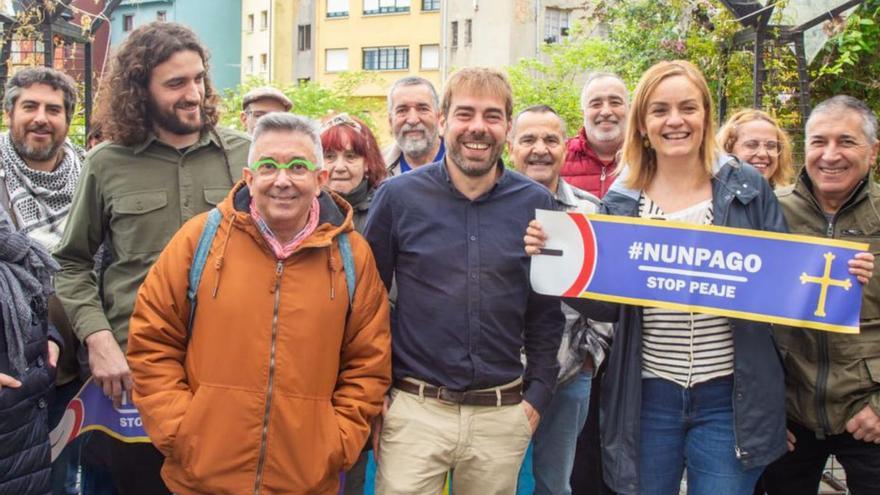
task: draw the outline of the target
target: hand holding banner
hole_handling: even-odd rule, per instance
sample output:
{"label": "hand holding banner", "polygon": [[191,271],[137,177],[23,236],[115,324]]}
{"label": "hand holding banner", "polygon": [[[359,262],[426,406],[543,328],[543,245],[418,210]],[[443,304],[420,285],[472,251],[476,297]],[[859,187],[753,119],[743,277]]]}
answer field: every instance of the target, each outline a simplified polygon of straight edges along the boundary
{"label": "hand holding banner", "polygon": [[114,407],[113,402],[104,395],[100,387],[90,378],[69,403],[58,425],[50,432],[51,456],[53,461],[58,457],[66,445],[73,441],[79,435],[87,431],[99,430],[121,441],[131,443],[145,442],[149,444],[150,440],[143,429],[142,421],[136,408],[124,396],[123,401],[119,408]]}
{"label": "hand holding banner", "polygon": [[855,277],[849,274],[847,262],[857,253],[868,249],[866,244],[771,232],[627,217],[538,210],[537,217],[548,237],[545,249],[531,260],[531,278],[534,289],[539,293],[703,313],[843,333],[858,333],[861,287]]}

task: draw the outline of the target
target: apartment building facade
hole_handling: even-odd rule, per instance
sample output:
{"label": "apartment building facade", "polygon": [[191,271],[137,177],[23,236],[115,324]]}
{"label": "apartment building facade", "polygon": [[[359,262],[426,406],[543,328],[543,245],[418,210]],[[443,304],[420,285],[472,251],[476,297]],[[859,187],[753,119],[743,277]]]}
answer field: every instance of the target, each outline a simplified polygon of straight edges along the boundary
{"label": "apartment building facade", "polygon": [[333,84],[342,72],[363,70],[377,75],[376,81],[358,88],[356,96],[384,98],[388,88],[395,80],[408,75],[417,75],[426,78],[439,87],[441,80],[440,60],[441,46],[441,0],[316,0],[315,17],[315,79],[322,84]]}
{"label": "apartment building facade", "polygon": [[311,34],[306,38],[302,38],[304,29],[300,24],[311,25],[310,7],[314,1],[284,0],[243,0],[241,5],[242,31],[241,56],[241,72],[242,80],[252,76],[267,80],[279,85],[289,85],[299,78],[308,78],[308,70],[305,75],[300,75],[296,70],[313,65],[308,55],[310,51],[303,57],[303,48],[310,48]]}
{"label": "apartment building facade", "polygon": [[544,44],[560,42],[569,35],[571,27],[589,15],[592,3],[581,0],[444,0],[443,23],[444,50],[441,64],[444,68],[444,77],[449,68],[469,66],[481,66],[502,67],[516,63],[523,58],[541,58],[541,49]]}
{"label": "apartment building facade", "polygon": [[210,75],[215,86],[220,90],[237,87],[241,80],[240,62],[241,40],[241,0],[212,0],[208,2],[201,0],[123,0],[113,13],[110,20],[110,47],[116,46],[124,40],[130,32],[144,24],[155,21],[179,22],[191,28],[199,37],[210,53]]}

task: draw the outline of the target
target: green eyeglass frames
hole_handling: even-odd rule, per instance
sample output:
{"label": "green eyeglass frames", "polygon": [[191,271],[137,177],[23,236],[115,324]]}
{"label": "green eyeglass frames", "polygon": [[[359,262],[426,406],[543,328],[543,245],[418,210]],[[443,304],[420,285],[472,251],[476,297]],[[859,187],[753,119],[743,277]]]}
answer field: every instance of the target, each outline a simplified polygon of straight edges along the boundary
{"label": "green eyeglass frames", "polygon": [[277,175],[279,170],[288,170],[288,173],[297,176],[301,176],[310,171],[315,171],[318,169],[315,164],[305,159],[300,158],[296,158],[285,164],[279,163],[275,160],[271,158],[264,158],[250,165],[251,169],[261,176],[273,176]]}

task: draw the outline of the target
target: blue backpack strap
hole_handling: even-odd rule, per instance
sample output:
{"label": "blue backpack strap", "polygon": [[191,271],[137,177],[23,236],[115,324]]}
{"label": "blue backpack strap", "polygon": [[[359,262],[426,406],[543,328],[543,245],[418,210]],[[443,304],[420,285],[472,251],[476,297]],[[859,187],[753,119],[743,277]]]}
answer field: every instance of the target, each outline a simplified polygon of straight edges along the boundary
{"label": "blue backpack strap", "polygon": [[356,269],[349,238],[347,233],[341,233],[338,237],[338,242],[348,289],[349,308],[351,308],[353,304],[356,286]]}
{"label": "blue backpack strap", "polygon": [[189,272],[189,282],[187,292],[187,298],[190,304],[190,313],[187,326],[187,332],[186,337],[188,342],[191,335],[194,323],[197,305],[197,293],[208,255],[215,236],[222,219],[222,215],[218,208],[213,208],[208,215],[206,223],[199,239]]}

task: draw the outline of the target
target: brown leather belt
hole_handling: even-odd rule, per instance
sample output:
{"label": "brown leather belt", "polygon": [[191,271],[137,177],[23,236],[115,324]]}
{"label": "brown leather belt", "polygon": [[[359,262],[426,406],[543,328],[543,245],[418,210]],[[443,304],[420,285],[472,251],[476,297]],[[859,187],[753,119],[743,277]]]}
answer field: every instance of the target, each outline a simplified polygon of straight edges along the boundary
{"label": "brown leather belt", "polygon": [[514,384],[490,389],[460,391],[428,384],[421,384],[406,380],[394,380],[393,387],[410,394],[436,399],[442,402],[454,404],[484,406],[495,406],[519,404],[522,400],[522,382]]}

